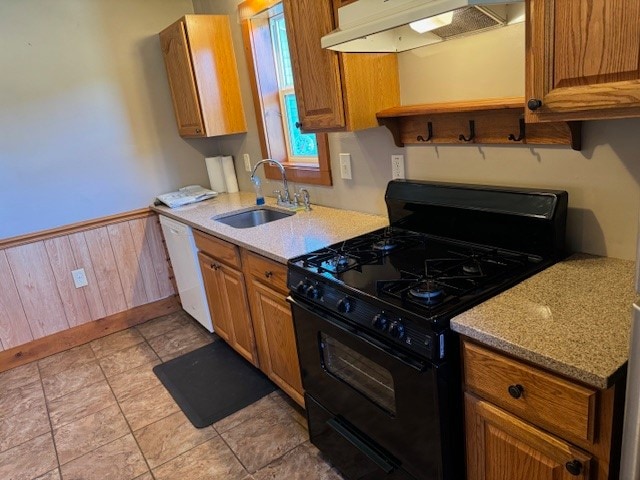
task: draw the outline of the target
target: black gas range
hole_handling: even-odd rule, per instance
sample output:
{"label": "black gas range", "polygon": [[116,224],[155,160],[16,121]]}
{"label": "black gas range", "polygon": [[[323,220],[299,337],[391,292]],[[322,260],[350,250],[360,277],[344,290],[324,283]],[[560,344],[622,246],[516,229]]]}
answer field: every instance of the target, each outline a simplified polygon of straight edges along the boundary
{"label": "black gas range", "polygon": [[288,282],[311,439],[349,479],[409,478],[420,479],[463,479],[462,413],[458,340],[448,327],[451,318],[556,262],[563,255],[567,206],[567,192],[411,181],[390,181],[385,197],[391,226],[289,260]]}

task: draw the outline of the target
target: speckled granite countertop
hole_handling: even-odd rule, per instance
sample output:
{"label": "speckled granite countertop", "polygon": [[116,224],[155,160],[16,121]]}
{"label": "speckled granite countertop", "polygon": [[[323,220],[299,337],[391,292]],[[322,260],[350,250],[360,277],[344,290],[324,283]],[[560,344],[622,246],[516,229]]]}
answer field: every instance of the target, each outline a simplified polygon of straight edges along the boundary
{"label": "speckled granite countertop", "polygon": [[[202,202],[172,209],[164,206],[151,207],[157,212],[190,225],[195,228],[270,258],[284,264],[290,258],[387,226],[389,221],[386,217],[313,205],[310,212],[298,211],[295,215],[251,228],[238,229],[216,221],[211,218],[231,213],[237,213],[254,208],[256,198],[254,193],[239,192],[231,194],[220,194],[215,198]],[[275,199],[266,198],[267,205],[276,208]]]}
{"label": "speckled granite countertop", "polygon": [[575,253],[567,259],[535,275],[512,288],[454,318],[450,323],[454,331],[558,373],[598,388],[608,388],[627,360],[632,304],[637,298],[633,287],[635,262]]}

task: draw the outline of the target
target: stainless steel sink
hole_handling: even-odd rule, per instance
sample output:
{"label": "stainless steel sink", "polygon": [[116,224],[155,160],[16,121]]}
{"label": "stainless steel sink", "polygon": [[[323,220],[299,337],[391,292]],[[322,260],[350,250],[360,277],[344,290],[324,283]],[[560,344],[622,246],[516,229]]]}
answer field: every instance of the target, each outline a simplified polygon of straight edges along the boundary
{"label": "stainless steel sink", "polygon": [[267,207],[259,207],[248,211],[213,218],[213,220],[223,223],[235,228],[249,228],[274,221],[294,215],[296,212],[288,212]]}

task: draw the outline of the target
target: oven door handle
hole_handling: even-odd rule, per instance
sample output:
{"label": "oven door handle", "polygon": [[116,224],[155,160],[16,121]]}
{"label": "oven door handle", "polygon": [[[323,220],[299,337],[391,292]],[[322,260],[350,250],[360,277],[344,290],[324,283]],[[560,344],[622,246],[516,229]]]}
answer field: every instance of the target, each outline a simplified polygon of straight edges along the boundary
{"label": "oven door handle", "polygon": [[393,351],[381,342],[356,328],[329,315],[322,310],[290,296],[286,299],[290,303],[312,315],[318,316],[327,322],[336,327],[347,331],[369,345],[382,351],[387,355],[391,357],[395,360],[421,373],[426,370],[425,363],[411,357],[400,352]]}
{"label": "oven door handle", "polygon": [[325,422],[328,426],[343,438],[350,443],[385,472],[385,474],[389,474],[395,470],[398,467],[392,463],[370,446],[356,434],[350,430],[335,418],[331,418]]}

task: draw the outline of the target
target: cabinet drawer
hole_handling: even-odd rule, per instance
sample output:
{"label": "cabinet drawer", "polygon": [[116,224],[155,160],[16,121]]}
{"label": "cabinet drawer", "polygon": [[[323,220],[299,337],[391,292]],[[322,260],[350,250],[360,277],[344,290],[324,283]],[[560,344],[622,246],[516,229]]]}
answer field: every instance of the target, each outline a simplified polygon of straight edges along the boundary
{"label": "cabinet drawer", "polygon": [[241,269],[241,262],[238,247],[228,242],[219,239],[207,234],[194,230],[193,232],[196,245],[200,251],[204,252],[211,257],[219,261],[237,269]]}
{"label": "cabinet drawer", "polygon": [[464,340],[463,345],[464,377],[466,389],[471,391],[514,413],[522,418],[563,436],[576,438],[593,443],[596,413],[596,390],[581,386],[537,368],[523,363]]}
{"label": "cabinet drawer", "polygon": [[245,271],[249,274],[257,278],[263,283],[280,292],[286,294],[288,290],[286,282],[287,280],[287,270],[286,266],[246,250],[243,250],[243,259],[245,263]]}

